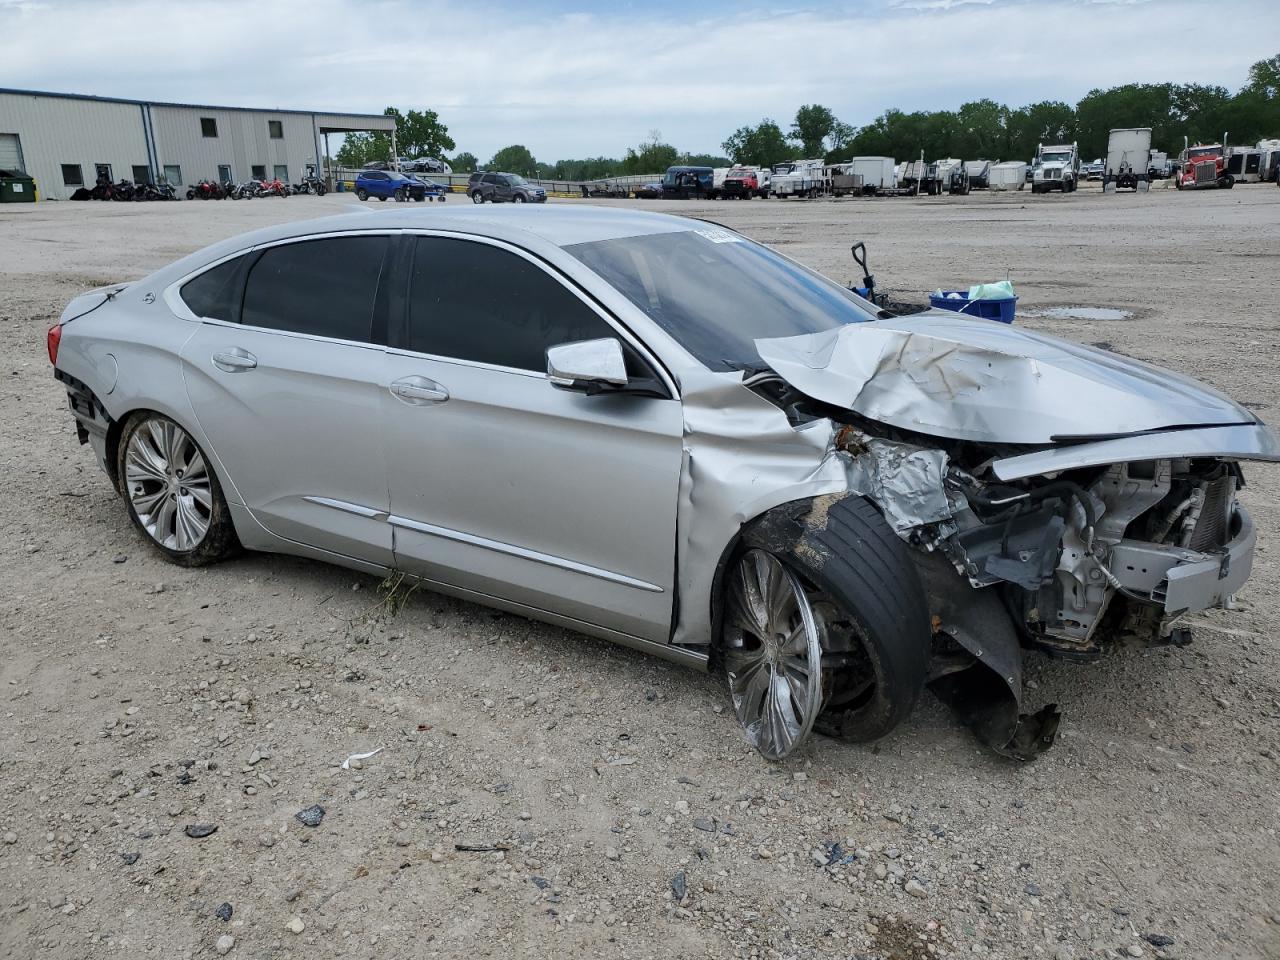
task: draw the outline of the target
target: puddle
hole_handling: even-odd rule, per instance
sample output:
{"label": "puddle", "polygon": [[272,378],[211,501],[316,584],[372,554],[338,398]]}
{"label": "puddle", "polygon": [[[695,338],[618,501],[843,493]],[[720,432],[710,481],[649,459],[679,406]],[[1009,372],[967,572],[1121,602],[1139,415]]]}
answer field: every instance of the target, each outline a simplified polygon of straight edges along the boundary
{"label": "puddle", "polygon": [[1059,320],[1116,321],[1131,319],[1134,315],[1132,311],[1123,310],[1114,308],[1078,306],[1063,306],[1046,308],[1033,311],[1024,311],[1024,315]]}

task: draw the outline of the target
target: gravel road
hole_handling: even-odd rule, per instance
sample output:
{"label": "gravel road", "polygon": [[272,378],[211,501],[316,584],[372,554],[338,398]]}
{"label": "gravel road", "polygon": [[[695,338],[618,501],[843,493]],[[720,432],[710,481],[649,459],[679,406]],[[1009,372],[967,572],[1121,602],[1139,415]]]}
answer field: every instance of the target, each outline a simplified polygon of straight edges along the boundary
{"label": "gravel road", "polygon": [[[217,239],[271,222],[359,208],[348,194],[246,203],[0,205],[0,694],[0,956],[20,958],[626,957],[895,958],[1280,958],[1280,468],[1249,466],[1244,500],[1259,524],[1260,554],[1237,611],[1197,617],[1195,643],[1183,649],[1125,649],[1092,666],[1028,657],[1029,706],[1057,701],[1065,714],[1057,747],[1025,766],[990,755],[930,697],[890,739],[865,749],[816,738],[784,764],[766,763],[744,744],[719,680],[571,633],[420,591],[390,603],[375,580],[318,563],[256,554],[200,571],[169,567],[137,536],[88,449],[77,445],[63,390],[50,376],[43,333],[72,295],[110,280],[134,278]],[[861,277],[846,253],[853,240],[867,240],[877,280],[900,298],[1010,275],[1021,296],[1019,323],[1191,373],[1280,422],[1280,322],[1276,318],[1280,190],[1257,186],[1197,194],[1006,196],[880,201],[644,203],[723,221],[842,281]],[[1053,309],[1086,306],[1130,311],[1126,320],[1076,320]],[[325,815],[310,827],[294,815],[318,803]]]}

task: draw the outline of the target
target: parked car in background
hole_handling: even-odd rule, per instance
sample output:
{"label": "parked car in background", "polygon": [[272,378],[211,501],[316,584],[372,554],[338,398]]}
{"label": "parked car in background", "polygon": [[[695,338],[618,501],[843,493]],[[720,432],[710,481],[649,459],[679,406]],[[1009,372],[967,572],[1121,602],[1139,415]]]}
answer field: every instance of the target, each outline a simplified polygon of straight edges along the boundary
{"label": "parked car in background", "polygon": [[632,192],[634,197],[640,199],[655,199],[663,197],[663,184],[660,182],[652,182],[635,187]]}
{"label": "parked car in background", "polygon": [[422,184],[423,186],[426,199],[432,201],[438,199],[443,203],[446,199],[451,190],[448,186],[415,174],[406,174],[407,178],[411,181]]}
{"label": "parked car in background", "polygon": [[400,201],[412,200],[420,202],[425,199],[426,185],[421,181],[393,171],[381,170],[362,170],[355,182],[355,193],[362,202],[374,197],[382,201],[393,199]]}
{"label": "parked car in background", "polygon": [[442,159],[432,158],[418,158],[400,162],[399,168],[402,172],[448,174],[452,172],[452,167]]}
{"label": "parked car in background", "polygon": [[1102,180],[1105,171],[1106,165],[1105,161],[1100,157],[1095,160],[1082,164],[1080,168],[1080,174],[1083,179],[1088,180]]}
{"label": "parked car in background", "polygon": [[367,170],[380,170],[384,171],[393,169],[392,164],[387,161],[382,161],[378,160],[369,162],[363,165],[362,169]]}
{"label": "parked car in background", "polygon": [[467,191],[473,202],[477,204],[485,202],[513,202],[517,203],[532,202],[541,203],[547,201],[547,194],[544,188],[530,183],[518,174],[499,172],[477,172],[472,174],[469,180]]}

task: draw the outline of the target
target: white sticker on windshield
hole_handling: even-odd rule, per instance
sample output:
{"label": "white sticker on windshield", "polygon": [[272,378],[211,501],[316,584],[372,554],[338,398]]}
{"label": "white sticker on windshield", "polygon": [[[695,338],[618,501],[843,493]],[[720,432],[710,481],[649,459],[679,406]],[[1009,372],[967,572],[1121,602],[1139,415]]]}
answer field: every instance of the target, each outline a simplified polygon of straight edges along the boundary
{"label": "white sticker on windshield", "polygon": [[695,229],[694,232],[708,239],[714,243],[730,243],[745,242],[745,238],[729,231],[707,228],[702,229]]}

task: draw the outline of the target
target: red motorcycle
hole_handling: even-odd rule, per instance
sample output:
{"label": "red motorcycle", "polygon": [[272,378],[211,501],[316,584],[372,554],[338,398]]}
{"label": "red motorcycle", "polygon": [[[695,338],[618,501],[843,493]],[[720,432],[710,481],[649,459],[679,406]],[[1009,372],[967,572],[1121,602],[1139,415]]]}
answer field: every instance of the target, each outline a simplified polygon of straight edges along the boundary
{"label": "red motorcycle", "polygon": [[259,196],[273,196],[287,197],[290,192],[290,188],[277,177],[271,180],[263,180],[261,183],[261,188]]}

